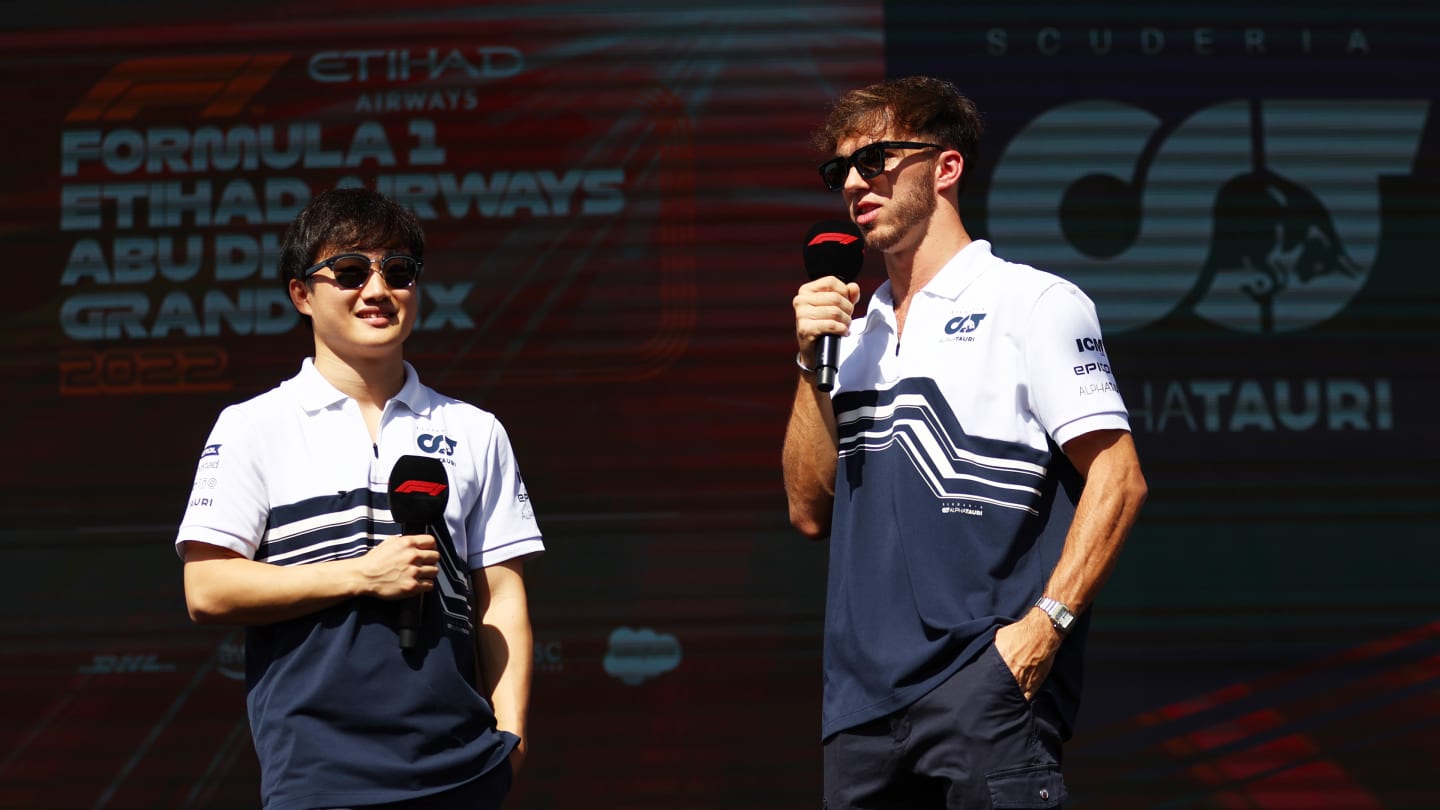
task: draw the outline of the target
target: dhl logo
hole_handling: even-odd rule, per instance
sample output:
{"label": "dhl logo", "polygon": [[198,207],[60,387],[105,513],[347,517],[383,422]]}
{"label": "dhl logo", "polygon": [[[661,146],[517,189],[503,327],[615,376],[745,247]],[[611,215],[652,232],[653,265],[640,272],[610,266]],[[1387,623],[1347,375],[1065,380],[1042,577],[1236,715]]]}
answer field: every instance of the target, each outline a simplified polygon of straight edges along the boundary
{"label": "dhl logo", "polygon": [[68,123],[132,120],[142,109],[153,107],[202,107],[200,117],[225,117],[238,115],[257,92],[267,85],[277,71],[291,56],[287,53],[251,55],[229,55],[139,58],[121,62],[99,81],[66,117]]}

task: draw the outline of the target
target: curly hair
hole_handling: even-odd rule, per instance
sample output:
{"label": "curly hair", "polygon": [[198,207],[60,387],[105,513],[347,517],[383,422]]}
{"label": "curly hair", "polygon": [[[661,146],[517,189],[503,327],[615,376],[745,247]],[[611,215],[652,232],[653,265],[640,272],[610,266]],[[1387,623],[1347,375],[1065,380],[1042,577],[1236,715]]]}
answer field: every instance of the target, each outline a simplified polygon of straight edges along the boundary
{"label": "curly hair", "polygon": [[914,76],[881,82],[848,92],[835,102],[821,128],[814,133],[813,145],[824,154],[833,155],[839,142],[855,135],[883,136],[887,131],[895,138],[927,138],[958,151],[967,164],[975,157],[983,127],[980,114],[974,104],[950,82],[932,77]]}

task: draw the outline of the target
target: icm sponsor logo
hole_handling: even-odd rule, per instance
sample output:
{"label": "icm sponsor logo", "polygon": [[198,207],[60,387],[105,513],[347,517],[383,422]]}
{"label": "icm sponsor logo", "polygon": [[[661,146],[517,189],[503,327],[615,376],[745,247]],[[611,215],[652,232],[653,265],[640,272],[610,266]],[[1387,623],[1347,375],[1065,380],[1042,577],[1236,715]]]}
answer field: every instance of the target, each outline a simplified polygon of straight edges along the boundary
{"label": "icm sponsor logo", "polygon": [[1075,342],[1078,353],[1094,352],[1100,354],[1105,354],[1104,340],[1097,338],[1086,337],[1084,338],[1076,338]]}
{"label": "icm sponsor logo", "polygon": [[674,635],[658,633],[650,628],[637,630],[621,626],[611,633],[603,663],[605,672],[631,686],[638,686],[646,680],[675,669],[682,660],[681,646]]}
{"label": "icm sponsor logo", "polygon": [[205,447],[202,452],[201,458],[216,456],[220,455],[221,444],[212,444]]}

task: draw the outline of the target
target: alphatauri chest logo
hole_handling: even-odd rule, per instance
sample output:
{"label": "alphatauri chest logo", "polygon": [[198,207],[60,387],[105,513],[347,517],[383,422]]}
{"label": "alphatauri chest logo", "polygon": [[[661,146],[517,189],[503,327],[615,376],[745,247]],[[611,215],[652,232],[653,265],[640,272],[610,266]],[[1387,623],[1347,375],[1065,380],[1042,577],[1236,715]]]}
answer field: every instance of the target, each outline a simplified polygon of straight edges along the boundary
{"label": "alphatauri chest logo", "polygon": [[972,313],[951,318],[945,325],[944,330],[948,340],[968,342],[974,340],[973,333],[979,328],[981,323],[986,317],[986,313]]}
{"label": "alphatauri chest logo", "polygon": [[441,434],[427,434],[417,436],[417,447],[425,453],[437,453],[444,456],[453,456],[458,445],[458,442]]}

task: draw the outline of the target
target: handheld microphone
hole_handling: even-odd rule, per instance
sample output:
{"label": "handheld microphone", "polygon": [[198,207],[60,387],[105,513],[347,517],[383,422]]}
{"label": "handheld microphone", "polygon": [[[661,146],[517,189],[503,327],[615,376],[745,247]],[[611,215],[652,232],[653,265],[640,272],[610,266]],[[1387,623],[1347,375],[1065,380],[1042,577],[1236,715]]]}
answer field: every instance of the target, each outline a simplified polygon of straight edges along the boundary
{"label": "handheld microphone", "polygon": [[[391,473],[388,484],[390,511],[396,522],[400,524],[400,533],[405,535],[434,534],[430,527],[443,523],[448,494],[448,477],[443,463],[432,457],[406,455],[398,459]],[[420,634],[423,594],[418,594],[401,601],[398,624],[399,644],[402,650],[416,650],[421,644]]]}
{"label": "handheld microphone", "polygon": [[[833,275],[847,284],[855,280],[862,268],[864,256],[864,241],[859,228],[850,220],[828,220],[818,223],[810,229],[803,251],[804,261],[809,279],[814,280]],[[833,389],[838,370],[839,336],[827,333],[819,338],[817,349],[816,374],[816,389],[827,392]]]}

